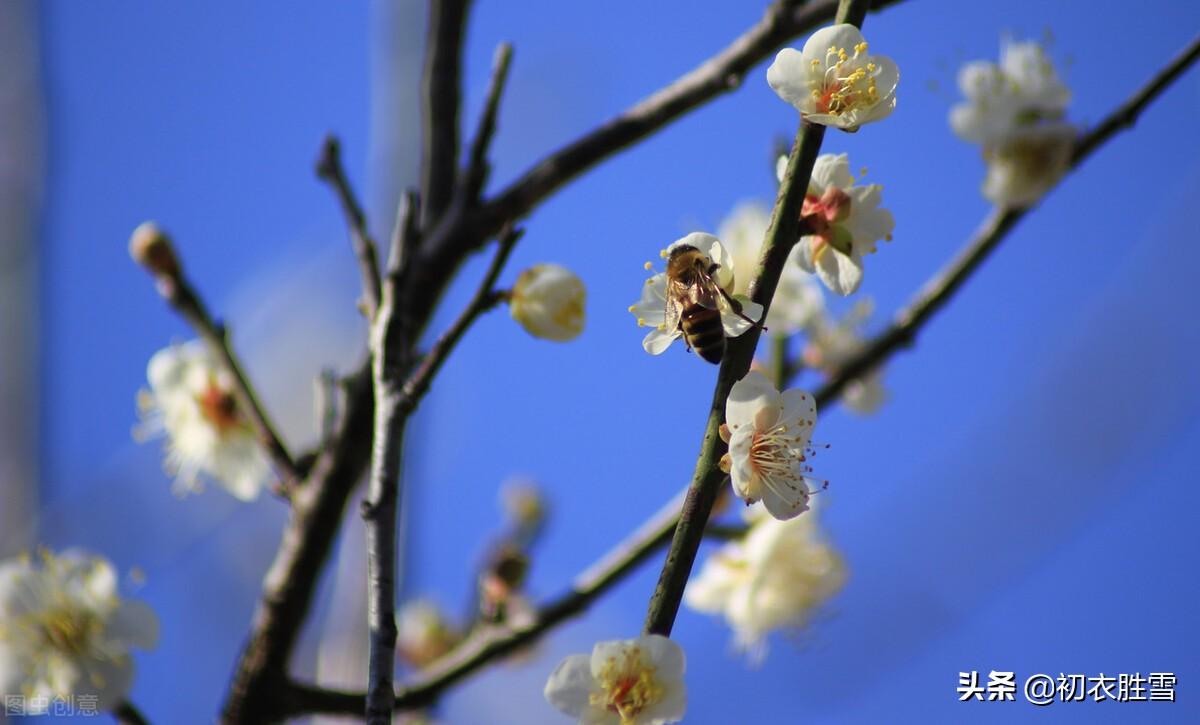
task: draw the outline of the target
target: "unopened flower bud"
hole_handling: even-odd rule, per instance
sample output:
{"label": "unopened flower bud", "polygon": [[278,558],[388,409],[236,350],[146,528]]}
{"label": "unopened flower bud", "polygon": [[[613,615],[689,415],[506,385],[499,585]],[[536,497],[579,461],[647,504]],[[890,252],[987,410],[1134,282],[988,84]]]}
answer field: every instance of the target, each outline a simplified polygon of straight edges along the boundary
{"label": "unopened flower bud", "polygon": [[581,279],[565,267],[554,264],[538,264],[520,274],[510,296],[509,301],[511,315],[533,336],[554,341],[570,341],[582,333],[585,317],[584,310],[586,290]]}
{"label": "unopened flower bud", "polygon": [[147,221],[138,226],[131,235],[129,246],[129,252],[134,261],[148,269],[155,277],[174,279],[179,278],[180,266],[169,237],[155,222]]}

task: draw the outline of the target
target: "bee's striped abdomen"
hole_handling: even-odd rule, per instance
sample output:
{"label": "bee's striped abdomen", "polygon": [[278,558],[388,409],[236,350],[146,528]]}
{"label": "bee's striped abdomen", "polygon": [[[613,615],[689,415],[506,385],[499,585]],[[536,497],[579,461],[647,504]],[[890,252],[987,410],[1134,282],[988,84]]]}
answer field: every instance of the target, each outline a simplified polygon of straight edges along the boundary
{"label": "bee's striped abdomen", "polygon": [[693,305],[681,315],[680,324],[685,340],[702,359],[714,364],[720,364],[725,350],[725,337],[719,310]]}

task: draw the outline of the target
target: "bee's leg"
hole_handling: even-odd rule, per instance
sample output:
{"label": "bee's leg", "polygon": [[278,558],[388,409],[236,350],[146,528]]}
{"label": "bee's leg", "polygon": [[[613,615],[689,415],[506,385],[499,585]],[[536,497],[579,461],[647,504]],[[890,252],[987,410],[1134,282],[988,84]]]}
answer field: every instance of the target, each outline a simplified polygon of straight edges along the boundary
{"label": "bee's leg", "polygon": [[727,293],[724,289],[717,285],[717,288],[725,299],[730,305],[736,315],[764,331],[768,329],[761,322],[751,319],[742,312],[742,306],[740,302]]}

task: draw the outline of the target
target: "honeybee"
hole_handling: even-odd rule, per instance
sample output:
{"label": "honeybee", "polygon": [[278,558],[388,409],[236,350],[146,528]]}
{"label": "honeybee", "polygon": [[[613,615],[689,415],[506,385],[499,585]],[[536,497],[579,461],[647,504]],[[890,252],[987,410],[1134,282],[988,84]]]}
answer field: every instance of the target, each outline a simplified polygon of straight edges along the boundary
{"label": "honeybee", "polygon": [[720,266],[696,247],[681,243],[671,249],[667,260],[666,271],[667,286],[666,290],[665,329],[680,331],[689,350],[694,350],[702,359],[718,365],[723,358],[726,346],[726,339],[718,302],[723,297],[736,314],[757,326],[761,325],[742,314],[742,305],[730,296],[713,278]]}

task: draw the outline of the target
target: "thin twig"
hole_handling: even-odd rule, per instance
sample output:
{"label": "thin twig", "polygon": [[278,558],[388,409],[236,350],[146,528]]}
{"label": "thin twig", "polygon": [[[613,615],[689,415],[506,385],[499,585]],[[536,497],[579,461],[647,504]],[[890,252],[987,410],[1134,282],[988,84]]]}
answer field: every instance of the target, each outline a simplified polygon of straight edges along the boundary
{"label": "thin twig", "polygon": [[113,708],[112,713],[116,721],[122,725],[149,725],[149,722],[136,706],[127,700],[122,700]]}
{"label": "thin twig", "polygon": [[506,85],[512,56],[512,46],[508,43],[502,43],[496,49],[491,77],[484,106],[471,147],[462,185],[464,192],[471,203],[476,203],[486,181],[489,169],[487,157],[495,131],[500,101]]}
{"label": "thin twig", "polygon": [[422,146],[421,169],[422,228],[427,227],[440,218],[452,199],[458,156],[461,64],[469,0],[432,0],[429,4],[429,21],[426,38],[426,50],[422,83]]}
{"label": "thin twig", "polygon": [[518,229],[511,229],[504,232],[499,240],[496,253],[479,287],[471,300],[448,330],[436,341],[417,369],[403,386],[399,409],[406,414],[412,411],[427,391],[433,379],[463,335],[478,316],[502,302],[505,297],[494,286],[513,248],[524,232]]}
{"label": "thin twig", "polygon": [[[815,394],[818,407],[822,407],[838,398],[848,384],[869,373],[899,348],[911,345],[922,326],[943,307],[1031,208],[997,208],[992,211],[953,260],[926,283],[909,304],[896,313],[892,323],[886,330],[876,336],[838,370]],[[1199,36],[1138,91],[1091,130],[1081,135],[1076,142],[1069,168],[1074,170],[1116,133],[1133,125],[1141,112],[1194,62],[1200,57]]]}
{"label": "thin twig", "polygon": [[226,328],[212,317],[203,301],[180,268],[173,276],[158,276],[156,287],[162,297],[182,316],[218,359],[232,379],[234,397],[241,412],[246,415],[257,436],[269,455],[281,479],[279,494],[289,497],[295,485],[302,477],[301,472],[258,399],[232,347]]}
{"label": "thin twig", "polygon": [[363,286],[363,309],[368,319],[373,319],[380,302],[381,284],[376,245],[367,228],[365,215],[351,187],[342,165],[339,140],[330,134],[324,139],[316,167],[316,174],[334,189],[349,225],[352,245],[359,264]]}

